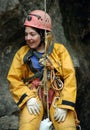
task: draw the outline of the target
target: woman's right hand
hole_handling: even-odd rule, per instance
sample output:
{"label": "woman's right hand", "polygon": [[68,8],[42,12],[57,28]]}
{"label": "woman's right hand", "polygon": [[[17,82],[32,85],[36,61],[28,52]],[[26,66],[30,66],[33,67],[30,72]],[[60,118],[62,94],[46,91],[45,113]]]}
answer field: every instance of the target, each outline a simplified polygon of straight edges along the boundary
{"label": "woman's right hand", "polygon": [[30,113],[31,114],[35,114],[33,115],[40,114],[40,106],[36,98],[32,98],[28,100],[27,103],[27,107]]}

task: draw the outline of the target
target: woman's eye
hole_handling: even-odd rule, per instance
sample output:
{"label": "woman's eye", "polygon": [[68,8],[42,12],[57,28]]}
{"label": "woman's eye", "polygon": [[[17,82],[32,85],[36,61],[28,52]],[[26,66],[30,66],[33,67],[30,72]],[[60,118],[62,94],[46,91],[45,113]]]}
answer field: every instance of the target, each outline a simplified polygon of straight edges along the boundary
{"label": "woman's eye", "polygon": [[35,33],[31,33],[31,36],[35,36],[36,34]]}
{"label": "woman's eye", "polygon": [[29,33],[26,33],[25,31],[25,36],[28,36],[29,35],[33,37],[37,35],[37,34],[33,32]]}

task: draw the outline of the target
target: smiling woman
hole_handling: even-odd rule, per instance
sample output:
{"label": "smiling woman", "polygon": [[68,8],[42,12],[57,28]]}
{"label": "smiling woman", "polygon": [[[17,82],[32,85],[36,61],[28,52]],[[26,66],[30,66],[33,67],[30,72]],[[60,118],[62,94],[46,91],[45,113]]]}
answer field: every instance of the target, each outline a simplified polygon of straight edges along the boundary
{"label": "smiling woman", "polygon": [[37,31],[39,30],[32,27],[25,27],[25,39],[27,44],[30,48],[35,49],[38,51],[36,52],[43,51],[44,53],[45,44],[43,40],[43,44],[41,38],[43,34],[43,38],[44,36],[44,31],[41,32]]}
{"label": "smiling woman", "polygon": [[[41,10],[35,10],[30,13],[26,19],[24,24],[25,28],[25,37],[26,45],[20,48],[15,55],[10,69],[7,77],[10,83],[10,90],[14,99],[16,103],[20,109],[20,125],[19,130],[42,130],[45,128],[51,129],[49,127],[53,124],[55,130],[67,130],[76,130],[75,117],[75,108],[74,110],[76,99],[76,80],[74,66],[73,66],[71,58],[67,50],[62,44],[55,43],[54,44],[52,40],[51,25],[51,19],[49,15],[45,12]],[[50,120],[48,120],[41,122],[46,116]],[[47,48],[47,54],[46,51],[46,45],[48,45]],[[42,126],[43,123],[44,123],[43,129]],[[50,121],[50,126],[49,124]]]}
{"label": "smiling woman", "polygon": [[38,48],[38,47],[40,43],[40,36],[34,29],[30,27],[26,27],[25,30],[25,38],[26,42],[29,46],[30,48],[34,49]]}

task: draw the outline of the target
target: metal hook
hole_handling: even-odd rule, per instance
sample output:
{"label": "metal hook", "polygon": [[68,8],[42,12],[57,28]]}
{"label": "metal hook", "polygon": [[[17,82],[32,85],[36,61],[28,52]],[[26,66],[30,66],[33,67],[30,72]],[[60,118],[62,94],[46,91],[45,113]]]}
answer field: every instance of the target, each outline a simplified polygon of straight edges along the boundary
{"label": "metal hook", "polygon": [[79,125],[76,127],[80,130],[81,130],[81,126]]}

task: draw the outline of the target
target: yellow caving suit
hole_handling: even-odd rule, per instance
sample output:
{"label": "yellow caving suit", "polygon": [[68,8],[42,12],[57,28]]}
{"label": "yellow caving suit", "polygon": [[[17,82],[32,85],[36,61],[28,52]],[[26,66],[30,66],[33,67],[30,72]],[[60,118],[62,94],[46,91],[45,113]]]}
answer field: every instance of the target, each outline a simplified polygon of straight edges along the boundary
{"label": "yellow caving suit", "polygon": [[[42,103],[38,97],[38,96],[34,90],[30,90],[28,86],[23,82],[23,79],[30,77],[34,75],[34,73],[30,68],[29,66],[31,63],[28,64],[27,61],[30,61],[30,57],[31,53],[30,52],[30,48],[26,45],[19,49],[14,57],[11,67],[8,74],[7,78],[10,84],[10,91],[16,103],[20,109],[20,126],[19,130],[39,130],[40,124],[41,121],[43,117],[44,111]],[[74,117],[74,109],[76,98],[76,86],[75,71],[69,54],[67,50],[62,44],[54,43],[54,46],[52,51],[50,55],[49,54],[49,59],[51,60],[53,65],[57,71],[56,74],[56,75],[60,76],[63,80],[64,86],[60,94],[60,96],[59,100],[56,101],[54,105],[55,105],[59,108],[64,108],[68,109],[68,113],[64,122],[61,122],[59,123],[54,120],[54,115],[55,109],[52,104],[50,108],[50,115],[51,121],[52,121],[55,128],[55,130],[76,130],[75,122]],[[32,115],[30,114],[26,106],[26,102],[33,97],[37,98],[41,106],[41,108],[40,115],[36,115],[36,116],[32,114]]]}

